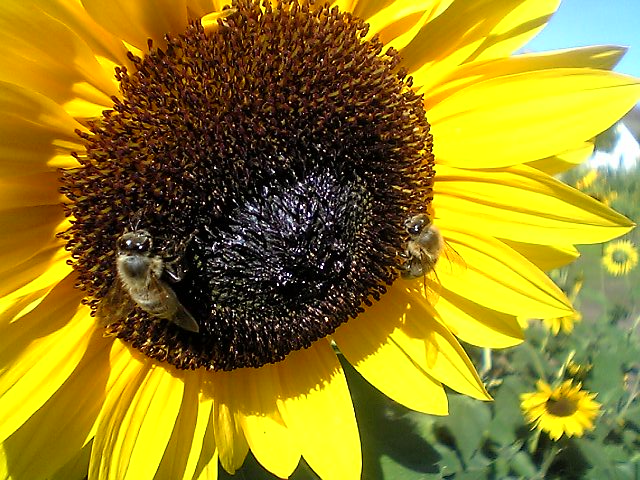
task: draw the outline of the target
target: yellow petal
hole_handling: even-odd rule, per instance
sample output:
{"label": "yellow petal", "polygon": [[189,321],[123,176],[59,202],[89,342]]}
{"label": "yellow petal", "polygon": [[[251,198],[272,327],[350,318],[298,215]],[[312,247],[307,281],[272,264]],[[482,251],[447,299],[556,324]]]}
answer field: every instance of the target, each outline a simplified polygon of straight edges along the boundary
{"label": "yellow petal", "polygon": [[[86,43],[101,63],[101,57],[107,60],[113,65],[128,65],[127,51],[121,40],[110,34],[93,20],[78,0],[71,1],[63,0],[34,0],[38,7],[48,15],[66,26]],[[113,68],[102,68],[106,72],[113,72]]]}
{"label": "yellow petal", "polygon": [[442,384],[418,366],[391,338],[389,334],[398,328],[402,312],[398,312],[394,303],[386,301],[387,296],[383,296],[380,300],[374,304],[356,318],[339,327],[333,335],[338,347],[345,357],[367,381],[391,399],[413,410],[438,415],[446,415],[448,411],[448,402]]}
{"label": "yellow petal", "polygon": [[278,410],[276,400],[281,394],[282,388],[278,374],[278,368],[274,365],[266,365],[257,369],[244,369],[234,372],[234,384],[241,414],[240,421],[245,436],[252,452],[258,462],[266,469],[280,478],[287,478],[292,474],[299,462],[301,454],[301,450],[292,431],[285,424]]}
{"label": "yellow petal", "polygon": [[[8,1],[4,3],[0,15],[0,55],[3,59],[0,69],[0,80],[16,84],[38,92],[61,104],[82,93],[89,93],[83,99],[108,106],[110,96],[116,94],[118,90],[112,72],[104,71],[96,59],[95,52],[68,26],[53,18],[44,11],[25,2]],[[90,85],[92,89],[74,90],[74,85],[83,83]]]}
{"label": "yellow petal", "polygon": [[434,318],[431,307],[397,281],[387,292],[385,296],[389,297],[388,302],[394,305],[395,312],[402,312],[403,318],[399,328],[390,333],[391,338],[418,366],[438,380],[458,392],[480,399],[490,399],[471,362],[466,353],[448,329]]}
{"label": "yellow petal", "polygon": [[[92,86],[84,82],[80,82],[73,85],[71,89],[73,93],[71,100],[61,103],[65,111],[74,118],[78,120],[86,123],[87,120],[93,120],[98,117],[101,117],[104,110],[113,109],[113,102],[110,97],[104,97]],[[114,92],[114,96],[121,96],[118,92]]]}
{"label": "yellow petal", "polygon": [[[337,5],[341,11],[348,11],[353,13],[357,17],[366,21],[390,3],[389,0],[337,0],[331,3],[333,5]],[[442,0],[433,0],[434,4]]]}
{"label": "yellow petal", "polygon": [[42,275],[30,282],[8,294],[1,297],[0,302],[0,325],[14,322],[19,320],[27,315],[32,311],[39,306],[53,288],[55,288],[60,280],[70,274],[71,270],[70,265],[59,263],[55,263]]}
{"label": "yellow petal", "polygon": [[361,452],[358,431],[350,395],[342,369],[329,343],[323,340],[315,342],[310,348],[291,353],[285,360],[277,364],[278,371],[283,390],[278,402],[279,410],[286,425],[293,433],[305,459],[309,465],[321,478],[360,479],[361,471]]}
{"label": "yellow petal", "polygon": [[[124,416],[127,407],[126,401],[132,399],[148,370],[148,365],[133,357],[128,348],[121,341],[117,340],[112,343],[109,362],[111,366],[103,406],[98,418],[95,433],[94,445],[92,450],[89,468],[89,478],[98,478],[103,479],[114,478],[117,473],[117,466],[112,466],[110,461],[113,439],[117,434],[118,420]],[[119,402],[120,397],[126,397],[124,401]],[[110,470],[112,476],[108,477]],[[113,424],[112,428],[109,424]]]}
{"label": "yellow petal", "polygon": [[72,118],[56,103],[35,92],[8,83],[0,82],[0,175],[21,175],[28,173],[51,171],[57,168],[77,166],[77,162],[69,155],[73,151],[82,151],[84,148],[74,132],[75,129],[85,130],[83,126]]}
{"label": "yellow petal", "polygon": [[503,242],[521,254],[543,271],[547,271],[564,266],[572,262],[579,257],[580,253],[573,245],[544,245],[524,243],[504,240]]}
{"label": "yellow petal", "polygon": [[54,288],[56,284],[50,285],[50,287],[33,291],[21,291],[24,289],[19,289],[10,294],[3,296],[0,300],[0,329],[4,325],[8,324],[27,314],[39,305],[49,293]]}
{"label": "yellow petal", "polygon": [[100,0],[81,0],[84,6],[93,19],[109,32],[144,52],[147,51],[147,39],[152,39],[156,47],[164,44],[164,35],[169,33],[176,36],[182,33],[188,25],[186,0],[111,0],[107,2]]}
{"label": "yellow petal", "polygon": [[37,253],[33,256],[22,262],[17,264],[12,269],[0,271],[0,297],[18,290],[24,292],[28,290],[32,292],[48,288],[59,281],[71,272],[71,267],[67,262],[69,256],[67,252],[56,246],[48,248]]}
{"label": "yellow petal", "polygon": [[511,7],[511,11],[493,27],[485,40],[473,55],[472,60],[483,60],[508,56],[522,47],[541,31],[558,8],[561,0],[524,0]]}
{"label": "yellow petal", "polygon": [[513,51],[534,34],[545,24],[557,0],[519,0],[520,8],[516,8],[515,2],[486,0],[473,2],[456,1],[451,4],[443,13],[426,25],[402,51],[403,63],[414,78],[416,85],[424,85],[426,90],[440,83],[461,65],[484,55],[488,58],[496,56],[498,52]]}
{"label": "yellow petal", "polygon": [[437,179],[434,189],[434,205],[438,225],[445,229],[450,228],[454,230],[463,225],[467,232],[488,233],[494,236],[525,243],[535,243],[543,245],[563,245],[579,243],[599,243],[628,232],[633,226],[632,222],[594,199],[531,167],[519,166],[498,171],[462,170],[439,166]]}
{"label": "yellow petal", "polygon": [[[3,211],[0,208],[0,224],[4,227],[0,235],[0,277],[3,277],[4,285],[0,289],[5,293],[16,287],[9,288],[8,283],[22,284],[17,280],[27,274],[27,262],[35,256],[42,252],[48,252],[49,257],[42,260],[45,267],[52,256],[59,258],[68,257],[63,248],[63,241],[55,237],[64,219],[64,213],[60,205],[18,208]],[[22,264],[22,272],[14,270],[16,266]],[[7,276],[15,280],[10,281]]]}
{"label": "yellow petal", "polygon": [[[3,444],[6,461],[12,478],[23,478],[28,479],[49,478],[59,469],[72,460],[91,438],[93,426],[100,411],[104,397],[104,392],[109,374],[109,353],[111,342],[102,337],[101,333],[94,330],[89,336],[89,344],[74,371],[63,385],[47,401],[40,409],[10,437]],[[66,356],[61,356],[64,361],[71,360]],[[87,474],[85,465],[83,476]],[[85,317],[84,324],[89,323]],[[88,462],[88,455],[84,461]]]}
{"label": "yellow petal", "polygon": [[591,142],[584,142],[584,143],[574,148],[555,156],[527,163],[528,165],[550,175],[555,175],[566,171],[584,162],[592,155],[594,148],[594,144]]}
{"label": "yellow petal", "polygon": [[197,19],[209,14],[213,12],[220,11],[228,3],[223,0],[187,0],[187,9],[189,13],[190,18]]}
{"label": "yellow petal", "polygon": [[158,468],[163,454],[166,449],[180,409],[184,390],[183,380],[174,376],[161,367],[148,362],[146,366],[139,368],[137,374],[123,375],[128,381],[122,390],[115,388],[109,393],[97,430],[90,475],[107,479],[130,479],[153,478]]}
{"label": "yellow petal", "polygon": [[[359,3],[358,0],[335,0],[331,2],[331,6],[333,7],[337,7],[341,12],[353,12],[353,9],[356,4]],[[360,2],[363,3],[367,3],[365,2]]]}
{"label": "yellow petal", "polygon": [[[491,348],[503,348],[516,345],[523,341],[523,333],[516,318],[512,315],[499,312],[463,297],[443,288],[440,292],[440,296],[435,306],[441,320],[456,337],[472,345]],[[417,286],[407,287],[413,289],[415,295],[420,295],[423,290],[419,280]]]}
{"label": "yellow petal", "polygon": [[424,94],[424,105],[428,109],[467,86],[494,78],[537,71],[562,68],[586,68],[600,70],[610,70],[615,66],[625,53],[627,49],[623,47],[611,46],[590,46],[585,47],[544,52],[521,54],[515,56],[484,61],[476,61],[462,65],[454,70],[449,76],[434,84],[431,79],[414,78],[414,85],[422,85],[417,92]]}
{"label": "yellow petal", "polygon": [[52,475],[47,477],[48,480],[86,480],[90,456],[91,455],[92,441],[87,444],[66,464]]}
{"label": "yellow petal", "polygon": [[213,427],[213,422],[210,422],[207,426],[203,441],[203,443],[196,467],[195,473],[192,478],[195,480],[217,480],[218,476],[218,454],[215,442]]}
{"label": "yellow petal", "polygon": [[569,301],[558,287],[540,270],[525,258],[502,242],[484,235],[449,231],[443,233],[452,246],[467,263],[467,271],[450,273],[444,264],[440,262],[436,265],[438,276],[444,288],[448,289],[460,296],[487,307],[510,315],[546,318],[570,315],[573,311]]}
{"label": "yellow petal", "polygon": [[[202,458],[208,456],[207,446],[208,442],[207,437],[209,434],[212,423],[211,419],[213,404],[209,399],[204,399],[200,391],[198,410],[198,415],[194,432],[191,442],[191,448],[188,453],[187,463],[185,469],[185,478],[194,478],[197,474],[199,465]],[[215,466],[217,467],[217,455],[216,453]],[[213,440],[213,433],[211,432],[210,436]],[[217,475],[217,468],[216,469],[216,477]]]}
{"label": "yellow petal", "polygon": [[[58,190],[59,185],[58,180],[60,173],[52,171],[21,175],[0,177],[0,210],[47,205],[58,205],[62,202],[62,197]],[[16,222],[19,225],[23,222]]]}
{"label": "yellow petal", "polygon": [[73,287],[74,278],[67,278],[58,285],[39,306],[16,322],[2,326],[2,333],[0,337],[0,365],[9,366],[0,372],[0,440],[4,440],[16,430],[59,389],[79,363],[87,347],[93,327],[87,307],[80,307],[81,294]]}
{"label": "yellow petal", "polygon": [[565,69],[543,70],[494,78],[468,86],[429,108],[428,113],[434,139],[434,151],[440,163],[467,168],[489,168],[509,166],[551,156],[564,151],[602,132],[633,107],[640,96],[640,84],[636,79],[607,71],[565,68]]}
{"label": "yellow petal", "polygon": [[209,399],[201,400],[201,378],[203,373],[199,371],[186,371],[181,373],[184,383],[184,393],[178,415],[168,444],[156,473],[156,478],[161,479],[165,478],[169,479],[192,478],[195,472],[198,459],[201,452],[205,433],[211,417],[212,403]]}
{"label": "yellow petal", "polygon": [[370,28],[367,39],[377,34],[386,47],[390,47],[401,50],[407,46],[425,25],[446,10],[453,0],[438,1],[430,0],[422,0],[418,2],[414,0],[397,0],[367,19]]}
{"label": "yellow petal", "polygon": [[226,372],[220,372],[215,375],[207,393],[213,400],[214,405],[212,418],[215,440],[220,462],[224,469],[232,475],[241,466],[248,452],[249,446],[243,433],[240,421],[240,412],[237,406],[238,400],[234,394],[234,388],[233,375]]}

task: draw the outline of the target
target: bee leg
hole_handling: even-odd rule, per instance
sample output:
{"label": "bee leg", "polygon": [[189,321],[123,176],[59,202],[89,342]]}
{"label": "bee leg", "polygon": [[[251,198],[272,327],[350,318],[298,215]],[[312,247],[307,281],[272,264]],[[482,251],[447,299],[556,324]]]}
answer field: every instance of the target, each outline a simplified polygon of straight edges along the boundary
{"label": "bee leg", "polygon": [[411,259],[407,258],[407,260],[406,258],[402,264],[401,264],[399,269],[402,277],[406,279],[408,279],[415,278],[412,272],[413,269]]}
{"label": "bee leg", "polygon": [[145,207],[137,210],[131,214],[130,221],[130,225],[131,231],[138,231],[143,218],[147,217],[149,213],[149,208]]}
{"label": "bee leg", "polygon": [[187,268],[183,261],[185,252],[190,242],[196,237],[198,231],[196,228],[187,238],[176,244],[175,242],[170,242],[166,245],[165,250],[171,252],[168,256],[169,260],[165,260],[164,265],[164,271],[171,283],[177,283],[183,280],[188,272]]}
{"label": "bee leg", "polygon": [[182,258],[178,258],[172,261],[164,263],[164,272],[171,283],[177,283],[183,280],[188,272],[188,270],[182,263]]}
{"label": "bee leg", "polygon": [[411,269],[411,264],[412,256],[407,249],[403,251],[398,253],[398,255],[402,260],[399,266],[399,269],[403,278],[409,277]]}

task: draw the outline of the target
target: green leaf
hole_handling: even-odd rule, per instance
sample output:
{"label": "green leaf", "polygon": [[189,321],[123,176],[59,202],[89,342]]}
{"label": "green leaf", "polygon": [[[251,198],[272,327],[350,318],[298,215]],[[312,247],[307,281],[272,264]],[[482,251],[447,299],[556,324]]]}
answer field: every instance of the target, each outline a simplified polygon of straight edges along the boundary
{"label": "green leaf", "polygon": [[625,421],[629,422],[640,428],[640,404],[636,404],[636,406],[627,409],[624,416]]}
{"label": "green leaf", "polygon": [[532,460],[531,457],[524,452],[520,451],[515,454],[512,458],[510,462],[511,469],[518,475],[525,478],[534,478],[535,474],[537,473],[537,469]]}
{"label": "green leaf", "polygon": [[488,478],[488,471],[470,471],[468,472],[464,472],[456,475],[454,480],[483,480]]}
{"label": "green leaf", "polygon": [[520,405],[520,394],[527,390],[526,384],[519,378],[515,376],[509,376],[504,379],[494,396],[494,401],[492,408],[494,416],[489,427],[489,434],[491,439],[501,445],[509,445],[514,443],[518,438],[517,430],[525,427]]}
{"label": "green leaf", "polygon": [[624,393],[623,380],[623,370],[624,358],[617,349],[608,349],[598,351],[593,358],[593,367],[588,384],[589,389],[598,393],[598,401],[606,404],[617,403]]}
{"label": "green leaf", "polygon": [[615,478],[615,465],[616,449],[606,448],[599,442],[592,441],[588,438],[582,438],[575,442],[575,443],[586,461],[593,467],[592,471],[599,472],[600,478]]}
{"label": "green leaf", "polygon": [[484,441],[488,436],[489,428],[491,417],[490,409],[487,403],[472,399],[465,396],[454,394],[449,395],[449,408],[450,412],[449,416],[441,418],[438,423],[448,429],[451,434],[464,462],[468,464],[475,452],[481,448]]}
{"label": "green leaf", "polygon": [[458,455],[455,450],[441,444],[436,444],[435,447],[441,457],[439,463],[440,469],[443,475],[449,476],[453,475],[455,476],[463,471],[463,466]]}

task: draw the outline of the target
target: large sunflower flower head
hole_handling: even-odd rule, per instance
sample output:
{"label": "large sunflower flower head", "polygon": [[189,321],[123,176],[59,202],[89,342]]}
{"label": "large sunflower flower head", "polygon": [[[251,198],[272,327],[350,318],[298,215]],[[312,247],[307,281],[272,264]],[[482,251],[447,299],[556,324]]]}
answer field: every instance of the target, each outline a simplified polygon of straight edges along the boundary
{"label": "large sunflower flower head", "polygon": [[3,225],[0,336],[0,471],[11,478],[47,478],[88,458],[90,479],[217,478],[218,460],[229,473],[239,469],[250,449],[258,462],[278,477],[289,477],[302,457],[321,478],[360,478],[360,443],[350,394],[336,350],[369,382],[396,402],[425,413],[447,414],[445,387],[483,400],[489,397],[458,339],[483,347],[506,347],[522,341],[518,318],[561,318],[572,314],[570,302],[543,272],[576,258],[574,244],[603,242],[630,230],[630,221],[549,176],[586,157],[591,139],[631,108],[640,94],[637,80],[610,72],[624,50],[603,47],[511,56],[544,26],[557,1],[340,1],[330,6],[299,0],[258,3],[254,1],[160,0],[9,0],[0,6],[1,212]]}
{"label": "large sunflower flower head", "polygon": [[532,428],[547,432],[552,440],[559,440],[563,435],[581,437],[585,432],[594,428],[594,422],[600,411],[600,404],[593,399],[597,395],[581,389],[581,384],[573,384],[572,380],[567,380],[557,387],[553,388],[544,381],[537,382],[537,392],[526,393],[521,395],[521,407],[528,422],[532,424]]}

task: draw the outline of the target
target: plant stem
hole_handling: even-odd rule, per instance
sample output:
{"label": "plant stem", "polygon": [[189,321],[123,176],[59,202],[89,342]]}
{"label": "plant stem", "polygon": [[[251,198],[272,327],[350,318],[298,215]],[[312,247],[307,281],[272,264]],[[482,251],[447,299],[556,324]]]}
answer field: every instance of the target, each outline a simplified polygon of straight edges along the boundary
{"label": "plant stem", "polygon": [[553,443],[550,449],[544,453],[544,457],[540,469],[536,475],[537,476],[532,477],[532,480],[544,480],[551,465],[560,451],[560,449],[555,442]]}
{"label": "plant stem", "polygon": [[624,416],[631,405],[637,396],[638,394],[638,390],[640,386],[640,375],[636,374],[634,383],[629,392],[628,398],[625,404],[618,414],[616,418],[617,422],[624,420]]}

